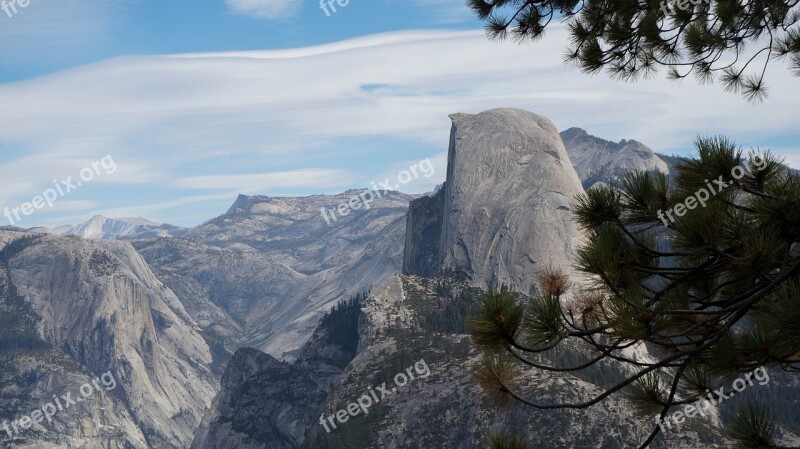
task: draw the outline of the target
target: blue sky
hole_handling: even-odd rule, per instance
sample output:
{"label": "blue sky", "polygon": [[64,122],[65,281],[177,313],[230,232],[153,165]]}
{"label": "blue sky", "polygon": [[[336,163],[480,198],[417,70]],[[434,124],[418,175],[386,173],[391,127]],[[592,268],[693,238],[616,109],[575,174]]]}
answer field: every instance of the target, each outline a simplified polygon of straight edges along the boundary
{"label": "blue sky", "polygon": [[30,5],[20,10],[11,20],[0,10],[0,35],[5,37],[0,53],[4,62],[0,68],[0,81],[14,81],[123,55],[154,55],[180,53],[294,48],[321,44],[366,35],[400,30],[432,28],[468,29],[480,26],[460,0],[353,0],[330,17],[325,14],[317,1],[285,0],[171,0],[167,2],[151,0],[30,0]]}
{"label": "blue sky", "polygon": [[78,178],[81,170],[109,154],[118,169],[98,176],[19,222],[19,226],[74,224],[98,213],[114,217],[141,216],[160,222],[192,226],[225,212],[238,193],[276,195],[334,193],[380,181],[427,157],[435,163],[436,175],[411,182],[401,190],[424,193],[443,180],[450,112],[477,112],[496,107],[518,107],[549,116],[560,130],[577,125],[607,140],[636,139],[663,153],[685,153],[696,135],[725,133],[746,147],[771,147],[798,167],[798,80],[776,63],[767,74],[773,92],[765,104],[750,105],[714,86],[700,86],[690,79],[678,85],[660,77],[635,84],[619,83],[603,75],[588,77],[560,61],[566,34],[556,25],[541,42],[531,45],[488,42],[461,0],[353,0],[328,18],[315,0],[170,0],[32,0],[12,17],[0,12],[0,208],[14,208],[53,186],[53,179]]}

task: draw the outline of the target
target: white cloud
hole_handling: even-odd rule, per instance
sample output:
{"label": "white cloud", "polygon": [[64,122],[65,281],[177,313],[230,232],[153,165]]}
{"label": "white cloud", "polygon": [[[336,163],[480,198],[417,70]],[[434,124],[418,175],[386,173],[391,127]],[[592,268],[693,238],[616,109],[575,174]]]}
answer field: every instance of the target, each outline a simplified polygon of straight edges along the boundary
{"label": "white cloud", "polygon": [[796,170],[800,170],[800,148],[774,148],[773,151],[778,154],[785,158],[784,162],[789,166]]}
{"label": "white cloud", "polygon": [[268,19],[277,19],[292,16],[298,12],[302,4],[302,0],[226,0],[231,10],[237,13]]}
{"label": "white cloud", "polygon": [[[0,189],[0,204],[9,204],[15,200],[28,201],[34,196],[62,181],[79,182],[81,171],[87,169],[92,171],[91,181],[86,183],[69,195],[89,189],[102,189],[90,185],[107,183],[124,184],[133,184],[156,181],[158,177],[154,168],[146,162],[127,157],[120,160],[113,157],[104,163],[99,163],[102,156],[96,157],[86,153],[61,150],[57,153],[47,154],[32,154],[0,164],[0,178],[4,183],[3,189]],[[95,169],[91,164],[96,164]]]}
{"label": "white cloud", "polygon": [[414,4],[427,10],[432,12],[432,16],[436,19],[436,22],[446,24],[464,22],[474,17],[474,15],[467,5],[465,0],[413,0]]}
{"label": "white cloud", "polygon": [[325,188],[346,186],[349,179],[353,179],[353,174],[342,170],[320,169],[303,169],[299,170],[255,174],[195,176],[180,179],[175,182],[177,186],[188,189],[209,190],[230,189],[242,193],[254,194],[280,188]]}
{"label": "white cloud", "polygon": [[[186,196],[186,190],[206,189],[208,194],[233,195],[234,189],[262,194],[273,188],[296,191],[360,187],[386,173],[393,176],[410,161],[438,155],[437,176],[428,179],[430,184],[441,182],[450,126],[448,114],[506,107],[526,109],[550,117],[560,130],[576,125],[609,140],[635,139],[666,153],[688,149],[697,134],[727,134],[745,147],[774,142],[789,148],[797,134],[795,109],[800,100],[796,79],[776,61],[767,72],[771,95],[764,104],[753,105],[723,92],[719,85],[700,86],[690,79],[678,85],[660,78],[632,84],[614,81],[603,75],[590,77],[560,62],[567,35],[556,26],[541,41],[525,46],[487,41],[482,31],[416,31],[389,33],[301,49],[119,58],[17,83],[0,85],[0,147],[12,148],[20,156],[0,166],[7,187],[0,194],[0,206],[17,199],[26,201],[54,177],[72,175],[89,161],[111,153],[119,168],[117,175],[98,178],[98,182],[120,184],[149,181],[167,198]],[[140,195],[115,197],[120,206],[144,203]],[[299,171],[310,167],[326,167],[315,177]],[[153,217],[135,210],[125,213],[170,221],[170,216]]]}
{"label": "white cloud", "polygon": [[441,184],[445,178],[447,167],[447,152],[443,151],[435,155],[418,160],[407,160],[394,163],[377,176],[355,187],[371,187],[373,183],[381,188],[388,183],[393,189],[408,193],[424,193],[433,191],[436,185]]}
{"label": "white cloud", "polygon": [[184,55],[169,57],[135,57],[116,59],[13,85],[0,85],[0,141],[25,143],[45,151],[57,151],[65,142],[102,141],[103,152],[132,151],[143,136],[151,146],[162,146],[156,157],[177,159],[232,150],[241,155],[256,153],[288,161],[312,156],[319,147],[339,138],[384,136],[439,146],[445,144],[450,124],[447,115],[456,111],[473,112],[503,106],[524,108],[551,117],[558,127],[581,126],[599,136],[615,139],[632,137],[655,148],[668,149],[687,143],[698,133],[723,133],[754,140],[795,131],[794,109],[800,98],[795,79],[776,62],[768,74],[772,94],[766,103],[754,106],[722,91],[719,86],[698,86],[692,79],[678,85],[660,78],[632,84],[610,80],[604,75],[590,77],[562,64],[560,56],[565,40],[564,31],[555,27],[540,43],[522,46],[487,42],[482,31],[456,32],[404,32],[367,37],[308,49]]}
{"label": "white cloud", "polygon": [[98,208],[102,205],[98,201],[88,200],[77,200],[73,201],[67,200],[57,200],[54,204],[52,210],[58,212],[80,211],[84,211]]}

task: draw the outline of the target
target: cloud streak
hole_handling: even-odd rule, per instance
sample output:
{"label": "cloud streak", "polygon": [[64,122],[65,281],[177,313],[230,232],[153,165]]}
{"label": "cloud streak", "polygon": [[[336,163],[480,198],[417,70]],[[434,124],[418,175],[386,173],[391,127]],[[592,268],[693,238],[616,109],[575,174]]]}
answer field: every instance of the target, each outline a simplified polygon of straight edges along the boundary
{"label": "cloud streak", "polygon": [[[30,157],[46,158],[77,151],[86,158],[112,154],[122,175],[103,180],[125,190],[136,177],[142,177],[159,189],[158,197],[165,202],[191,196],[198,209],[203,204],[193,196],[198,188],[219,196],[237,190],[264,194],[329,192],[360,186],[404,162],[439,155],[446,149],[450,124],[447,114],[503,107],[523,108],[550,117],[561,130],[575,125],[609,139],[633,138],[667,154],[686,149],[698,134],[727,134],[746,146],[784,140],[777,146],[792,147],[797,136],[795,107],[800,100],[795,78],[775,62],[768,75],[772,95],[765,104],[752,106],[714,86],[699,86],[690,79],[678,85],[660,78],[631,84],[612,81],[604,75],[589,77],[560,61],[567,34],[557,26],[535,45],[487,42],[482,31],[410,31],[374,35],[326,45],[288,50],[216,53],[119,58],[19,83],[0,85],[0,148],[9,148],[20,157],[4,163],[20,185],[3,199],[29,198],[48,177],[71,175],[73,167],[54,175],[57,164],[49,166],[44,177],[31,168],[21,172],[14,168]],[[142,197],[119,192],[115,201],[141,205]],[[162,209],[152,208],[160,222],[173,220]],[[136,216],[149,214],[139,205]],[[446,171],[437,165],[437,175]]]}
{"label": "cloud streak", "polygon": [[348,184],[348,180],[353,178],[352,174],[342,170],[316,169],[303,169],[290,171],[255,174],[231,175],[214,175],[189,177],[178,180],[174,185],[188,189],[209,190],[232,189],[240,193],[255,194],[278,188],[320,188],[327,189],[333,187],[342,187]]}
{"label": "cloud streak", "polygon": [[[660,79],[631,84],[615,82],[602,76],[589,77],[562,65],[559,57],[564,33],[558,29],[537,46],[486,43],[482,32],[407,32],[367,37],[325,46],[298,50],[122,58],[10,86],[0,86],[0,139],[38,145],[73,139],[127,139],[146,132],[175,147],[224,147],[234,140],[239,148],[279,154],[285,145],[380,134],[439,144],[449,112],[474,111],[500,106],[516,106],[542,113],[561,123],[596,128],[603,126],[658,147],[667,147],[685,139],[679,134],[710,126],[721,132],[762,133],[790,131],[789,105],[798,99],[793,78],[776,66],[770,76],[773,94],[766,105],[753,106],[712,86],[698,86],[690,80],[679,86]],[[256,141],[257,136],[273,135],[270,143]]]}
{"label": "cloud streak", "polygon": [[303,0],[225,0],[232,11],[237,13],[270,20],[283,18],[295,15],[299,10]]}

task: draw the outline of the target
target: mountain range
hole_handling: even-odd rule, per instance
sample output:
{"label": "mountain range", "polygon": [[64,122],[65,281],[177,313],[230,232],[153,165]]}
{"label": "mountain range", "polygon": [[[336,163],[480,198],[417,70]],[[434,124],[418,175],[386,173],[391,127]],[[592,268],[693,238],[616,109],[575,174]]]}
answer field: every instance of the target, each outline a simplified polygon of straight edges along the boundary
{"label": "mountain range", "polygon": [[[471,379],[479,354],[467,335],[464,318],[486,288],[503,283],[524,294],[536,294],[535,272],[546,265],[571,269],[570,259],[584,238],[571,217],[574,196],[599,182],[614,184],[627,169],[670,171],[677,159],[656,154],[638,141],[608,142],[575,127],[560,133],[547,117],[514,109],[497,109],[475,114],[453,114],[445,185],[427,196],[385,191],[370,206],[327,223],[319,211],[346,202],[361,190],[303,197],[239,196],[226,213],[189,229],[137,219],[113,219],[97,216],[75,227],[0,230],[0,360],[0,421],[17,419],[55,394],[61,394],[102,373],[113,372],[120,387],[56,416],[54,424],[42,423],[0,441],[10,447],[163,448],[459,448],[480,446],[487,432],[501,426],[529,435],[544,447],[628,447],[650,429],[623,399],[614,399],[593,410],[547,413],[514,406],[501,414],[487,402]],[[580,375],[534,374],[523,382],[541,398],[552,401],[583,397],[625,374],[624,367],[610,364]],[[422,359],[430,368],[430,375],[401,387],[375,408],[328,433],[319,422]],[[654,447],[727,447],[716,420],[661,442]],[[544,356],[551,362],[583,360],[587,355],[567,348]],[[788,379],[776,378],[773,390],[797,387]],[[781,429],[784,441],[798,441],[791,429]],[[795,392],[776,400],[795,401]]]}

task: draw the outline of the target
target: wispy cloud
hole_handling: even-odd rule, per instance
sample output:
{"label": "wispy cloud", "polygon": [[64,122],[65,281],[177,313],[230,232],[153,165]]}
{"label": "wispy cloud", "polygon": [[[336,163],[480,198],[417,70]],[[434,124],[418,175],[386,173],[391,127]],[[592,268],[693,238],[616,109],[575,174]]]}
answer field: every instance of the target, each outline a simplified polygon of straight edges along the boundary
{"label": "wispy cloud", "polygon": [[784,158],[784,162],[788,165],[796,169],[800,170],[800,148],[772,148],[773,152],[779,155]]}
{"label": "wispy cloud", "polygon": [[436,19],[436,22],[444,24],[457,23],[463,22],[473,18],[473,14],[466,4],[466,0],[412,0],[415,5],[429,10]]}
{"label": "wispy cloud", "polygon": [[225,0],[232,11],[241,14],[267,19],[279,19],[294,15],[298,12],[302,4],[302,0]]}
{"label": "wispy cloud", "polygon": [[174,184],[180,187],[189,189],[208,190],[231,189],[238,192],[252,194],[268,191],[278,188],[307,188],[328,189],[332,187],[348,186],[348,180],[353,179],[353,174],[343,170],[323,169],[302,169],[290,171],[253,174],[194,176],[177,180]]}
{"label": "wispy cloud", "polygon": [[[0,139],[51,147],[78,140],[106,138],[105,146],[143,146],[136,137],[147,136],[148,145],[165,144],[171,156],[230,148],[243,155],[255,152],[280,157],[318,151],[314,148],[338,138],[384,136],[414,140],[439,145],[448,132],[447,114],[458,111],[476,112],[493,107],[510,106],[528,109],[551,117],[560,127],[578,125],[612,138],[636,138],[659,149],[685,142],[687,135],[711,131],[747,135],[791,132],[795,124],[790,112],[800,95],[790,74],[775,63],[769,77],[773,94],[765,105],[752,106],[714,86],[699,86],[690,79],[678,86],[661,78],[628,85],[601,76],[589,77],[562,64],[560,57],[566,34],[557,27],[536,46],[488,43],[481,31],[457,32],[408,32],[366,37],[309,49],[152,57],[122,58],[10,86],[0,86]],[[364,86],[385,86],[370,90]]]}
{"label": "wispy cloud", "polygon": [[[147,179],[151,194],[168,201],[201,189],[210,195],[229,195],[236,190],[262,194],[309,193],[362,186],[408,161],[441,155],[448,142],[450,112],[476,112],[497,107],[517,107],[549,116],[561,130],[577,125],[596,135],[613,140],[631,137],[667,154],[687,149],[698,134],[727,134],[744,146],[775,142],[784,148],[793,146],[797,137],[795,110],[800,97],[795,78],[777,62],[767,73],[772,95],[764,104],[752,105],[722,91],[718,86],[700,86],[690,79],[678,85],[660,78],[632,84],[609,80],[605,75],[588,77],[559,59],[567,38],[563,28],[556,27],[534,45],[488,42],[482,31],[415,31],[380,34],[314,47],[285,50],[120,58],[0,87],[0,147],[10,148],[0,172],[10,175],[13,183],[0,200],[29,199],[55,176],[67,176],[82,166],[58,155],[78,153],[90,160],[111,153],[119,167],[119,177],[108,177],[102,187],[116,207],[143,203],[141,194],[129,189],[130,181]],[[437,183],[444,177],[444,169],[437,168]],[[310,167],[326,167],[319,172],[307,171]],[[171,217],[162,215],[157,219],[170,222]]]}

